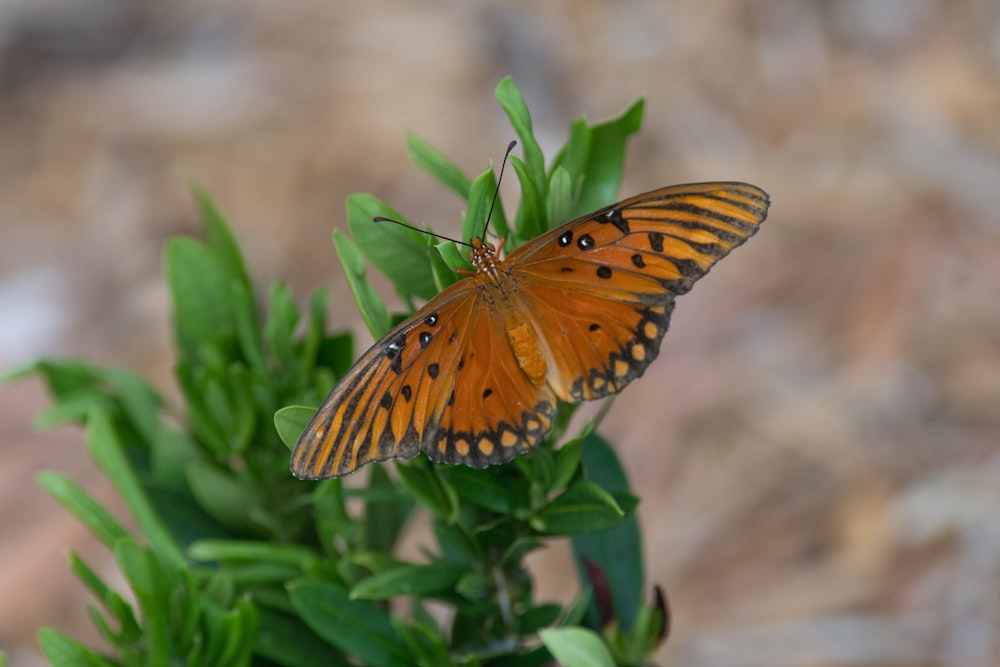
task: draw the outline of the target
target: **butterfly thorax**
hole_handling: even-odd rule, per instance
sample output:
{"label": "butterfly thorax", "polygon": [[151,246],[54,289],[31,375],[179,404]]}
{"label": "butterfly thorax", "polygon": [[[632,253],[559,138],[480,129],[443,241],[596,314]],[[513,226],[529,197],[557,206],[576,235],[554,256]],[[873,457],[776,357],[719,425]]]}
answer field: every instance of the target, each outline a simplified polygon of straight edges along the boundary
{"label": "butterfly thorax", "polygon": [[541,386],[546,382],[547,364],[541,348],[538,336],[531,324],[523,318],[524,307],[516,301],[517,288],[507,269],[505,261],[498,256],[503,240],[496,246],[477,238],[472,241],[473,249],[470,253],[470,261],[476,269],[475,281],[490,306],[490,310],[502,321],[508,342],[520,367],[536,386]]}

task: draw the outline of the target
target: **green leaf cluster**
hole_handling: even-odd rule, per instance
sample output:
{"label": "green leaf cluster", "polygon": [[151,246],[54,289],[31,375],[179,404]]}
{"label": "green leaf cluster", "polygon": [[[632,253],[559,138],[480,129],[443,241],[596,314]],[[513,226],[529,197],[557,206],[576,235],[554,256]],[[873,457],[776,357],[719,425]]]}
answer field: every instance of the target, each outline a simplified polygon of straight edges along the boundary
{"label": "green leaf cluster", "polygon": [[[96,599],[89,612],[109,647],[98,652],[50,628],[39,632],[40,645],[53,665],[332,665],[545,665],[555,658],[568,666],[640,664],[661,639],[665,609],[644,605],[640,535],[633,496],[614,450],[589,423],[578,436],[565,438],[573,407],[561,405],[551,439],[509,464],[482,470],[432,464],[424,457],[391,466],[375,464],[345,481],[301,482],[288,473],[288,452],[318,402],[352,362],[352,338],[326,332],[328,294],[318,291],[301,311],[286,286],[274,284],[263,299],[256,291],[230,228],[206,194],[197,192],[205,239],[175,238],[165,247],[164,267],[172,298],[180,401],[172,404],[134,373],[71,360],[36,362],[12,374],[41,376],[54,402],[37,420],[41,426],[70,422],[85,425],[89,452],[122,496],[134,527],[130,530],[81,488],[56,472],[38,476],[42,486],[93,532],[114,556],[131,593],[118,592],[73,552],[69,566]],[[562,221],[616,199],[627,141],[642,121],[641,100],[615,119],[592,125],[581,119],[572,124],[567,142],[546,169],[527,107],[512,80],[504,79],[495,91],[519,138],[522,155],[510,157],[524,196],[512,219],[498,203],[490,225],[512,248]],[[335,232],[333,241],[364,319],[376,336],[386,332],[394,319],[365,277],[369,264],[387,275],[410,310],[455,279],[453,269],[467,266],[456,247],[397,225],[372,223],[373,216],[404,218],[371,195],[357,194],[346,201],[351,237]],[[462,227],[465,240],[481,234],[496,178],[491,167],[472,179],[414,134],[406,137],[413,162],[469,203]],[[537,600],[525,555],[563,537],[571,537],[580,576],[580,596],[568,606]],[[401,535],[416,512],[428,513],[433,534],[417,559],[405,560],[396,553]]]}

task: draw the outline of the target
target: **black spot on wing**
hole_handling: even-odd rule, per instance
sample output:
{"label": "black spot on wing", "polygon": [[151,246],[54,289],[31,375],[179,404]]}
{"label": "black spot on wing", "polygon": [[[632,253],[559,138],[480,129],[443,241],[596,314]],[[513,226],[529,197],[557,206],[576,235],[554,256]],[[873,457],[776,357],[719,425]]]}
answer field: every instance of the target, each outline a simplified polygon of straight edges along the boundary
{"label": "black spot on wing", "polygon": [[659,232],[648,232],[648,238],[652,249],[656,252],[662,253],[663,251],[664,234]]}
{"label": "black spot on wing", "polygon": [[612,224],[624,235],[630,234],[630,228],[628,222],[621,214],[620,210],[612,209],[597,218],[601,224]]}

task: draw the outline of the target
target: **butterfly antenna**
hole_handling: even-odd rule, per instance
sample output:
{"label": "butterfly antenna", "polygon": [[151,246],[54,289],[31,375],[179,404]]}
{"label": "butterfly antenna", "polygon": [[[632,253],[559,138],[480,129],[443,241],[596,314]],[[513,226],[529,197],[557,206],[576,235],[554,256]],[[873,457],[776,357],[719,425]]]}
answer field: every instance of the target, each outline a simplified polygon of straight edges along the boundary
{"label": "butterfly antenna", "polygon": [[456,239],[424,229],[419,228],[396,219],[381,216],[377,216],[372,218],[373,223],[384,222],[390,222],[415,231],[437,238],[471,248],[473,247],[472,245]]}
{"label": "butterfly antenna", "polygon": [[493,211],[497,201],[504,171],[507,160],[510,154],[517,144],[517,141],[511,141],[506,150],[502,163],[495,192],[493,197],[487,217],[482,236],[484,240],[492,217]]}

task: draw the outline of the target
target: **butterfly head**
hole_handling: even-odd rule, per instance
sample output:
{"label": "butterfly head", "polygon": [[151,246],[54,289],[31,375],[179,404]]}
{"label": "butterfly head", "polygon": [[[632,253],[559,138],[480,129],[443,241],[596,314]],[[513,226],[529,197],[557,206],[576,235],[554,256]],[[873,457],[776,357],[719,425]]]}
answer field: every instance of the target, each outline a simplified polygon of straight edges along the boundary
{"label": "butterfly head", "polygon": [[504,240],[501,236],[496,246],[491,243],[480,238],[476,238],[472,239],[471,244],[472,249],[469,254],[469,260],[477,270],[477,272],[490,274],[495,273],[501,261],[500,256],[500,251],[503,245]]}

